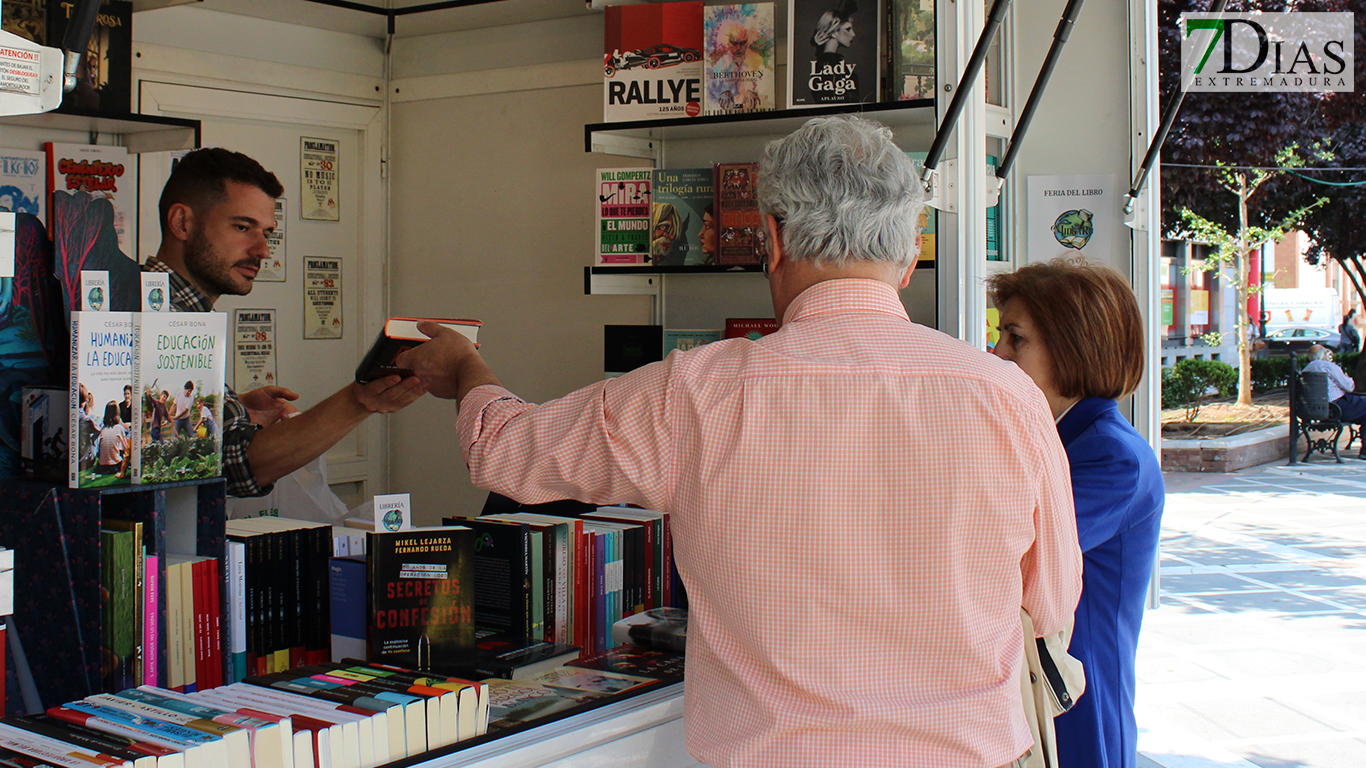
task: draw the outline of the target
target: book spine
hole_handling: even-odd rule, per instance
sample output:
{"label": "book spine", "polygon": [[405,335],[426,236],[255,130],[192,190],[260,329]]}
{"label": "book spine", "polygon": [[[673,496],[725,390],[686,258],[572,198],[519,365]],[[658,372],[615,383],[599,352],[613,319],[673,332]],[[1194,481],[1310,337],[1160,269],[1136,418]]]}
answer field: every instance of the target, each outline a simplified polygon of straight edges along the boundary
{"label": "book spine", "polygon": [[240,542],[228,542],[230,580],[229,621],[231,637],[232,672],[229,682],[238,682],[246,677],[246,656],[247,640],[246,617],[245,568],[245,545]]}
{"label": "book spine", "polygon": [[133,389],[131,435],[130,474],[132,484],[142,484],[142,468],[144,404],[147,396],[143,391],[141,358],[142,330],[142,313],[134,313],[132,328],[133,347],[131,380]]}
{"label": "book spine", "polygon": [[208,590],[208,560],[196,560],[192,566],[194,585],[194,626],[195,648],[195,670],[196,690],[205,690],[213,687],[209,667],[209,646],[208,609],[209,605]]}
{"label": "book spine", "polygon": [[323,526],[313,528],[314,549],[310,575],[313,583],[313,619],[309,624],[313,630],[313,640],[307,660],[309,664],[318,664],[330,660],[330,615],[331,607],[328,595],[328,565],[331,547],[331,528]]}
{"label": "book spine", "polygon": [[209,671],[211,679],[210,685],[215,688],[224,684],[224,666],[223,639],[224,629],[222,615],[222,590],[223,580],[221,564],[219,558],[213,558],[208,561],[209,576],[207,586],[209,609],[210,651],[210,662]]}
{"label": "book spine", "polygon": [[193,562],[180,563],[182,584],[181,591],[181,623],[183,655],[182,660],[184,692],[193,692],[197,689],[195,627],[195,583]]}
{"label": "book spine", "polygon": [[181,593],[182,587],[181,571],[178,563],[167,563],[164,569],[166,582],[167,604],[166,640],[167,654],[167,676],[164,685],[173,690],[184,691],[184,674],[182,630],[182,597]]}
{"label": "book spine", "polygon": [[146,606],[145,596],[146,586],[146,557],[141,524],[136,524],[133,540],[133,552],[135,559],[135,567],[133,575],[133,588],[128,596],[134,619],[132,627],[133,637],[133,663],[130,670],[126,670],[127,683],[126,687],[134,687],[144,683],[145,647],[146,635],[145,628]]}
{"label": "book spine", "polygon": [[297,669],[304,666],[305,648],[304,636],[305,632],[303,624],[306,613],[303,606],[310,598],[308,594],[310,582],[305,584],[305,559],[310,548],[306,536],[308,531],[302,528],[298,528],[286,533],[288,550],[287,561],[290,574],[291,592],[286,614],[290,640],[288,647],[289,656],[288,669]]}
{"label": "book spine", "polygon": [[[67,443],[68,443],[68,487],[79,488],[79,477],[81,454],[80,386],[79,381],[80,361],[79,344],[82,313],[74,310],[70,315],[69,370]],[[52,189],[52,170],[51,143],[46,144],[49,154],[49,197]]]}
{"label": "book spine", "polygon": [[523,612],[522,631],[522,636],[527,638],[536,637],[535,630],[533,607],[533,591],[531,587],[532,561],[531,532],[530,527],[524,523],[520,526],[521,536],[521,570],[518,585]]}
{"label": "book spine", "polygon": [[142,684],[155,686],[159,684],[159,666],[161,662],[160,645],[162,638],[160,631],[160,615],[161,611],[160,588],[161,584],[160,559],[155,555],[147,555],[144,560],[145,567],[144,586],[144,669]]}

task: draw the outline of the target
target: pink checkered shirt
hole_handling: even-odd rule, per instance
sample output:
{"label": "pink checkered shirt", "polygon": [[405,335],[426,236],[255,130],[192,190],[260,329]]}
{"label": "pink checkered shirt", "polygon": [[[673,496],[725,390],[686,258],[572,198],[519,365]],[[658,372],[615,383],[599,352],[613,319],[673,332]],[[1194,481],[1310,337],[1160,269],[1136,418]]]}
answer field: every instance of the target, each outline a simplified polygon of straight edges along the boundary
{"label": "pink checkered shirt", "polygon": [[474,483],[529,504],[571,497],[595,503],[629,503],[671,512],[676,557],[691,603],[686,684],[687,743],[690,754],[712,766],[993,768],[1011,762],[1031,746],[1017,674],[1022,660],[1021,605],[1042,635],[1060,630],[1072,615],[1080,593],[1081,567],[1066,458],[1044,398],[1019,369],[936,331],[910,323],[895,291],[874,280],[839,279],[808,288],[787,310],[781,330],[762,339],[718,341],[541,405],[528,404],[501,387],[477,387],[462,402],[457,427]]}

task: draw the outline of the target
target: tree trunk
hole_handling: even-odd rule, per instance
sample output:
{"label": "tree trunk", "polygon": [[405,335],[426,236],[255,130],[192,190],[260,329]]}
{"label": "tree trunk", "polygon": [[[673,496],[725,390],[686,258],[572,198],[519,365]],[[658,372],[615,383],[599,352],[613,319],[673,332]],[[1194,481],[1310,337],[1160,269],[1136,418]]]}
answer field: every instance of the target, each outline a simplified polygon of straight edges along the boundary
{"label": "tree trunk", "polygon": [[[1366,306],[1366,293],[1361,282],[1358,278],[1358,273],[1362,273],[1363,271],[1359,256],[1354,256],[1350,257],[1335,257],[1341,267],[1343,272],[1351,282],[1353,286],[1358,298],[1363,305]],[[1349,267],[1348,261],[1352,262]],[[1352,270],[1355,266],[1355,272]]]}
{"label": "tree trunk", "polygon": [[1236,326],[1239,364],[1238,395],[1237,405],[1250,406],[1252,402],[1251,370],[1249,340],[1249,321],[1247,307],[1249,294],[1248,251],[1248,198],[1251,194],[1244,176],[1239,175],[1239,220],[1238,249],[1236,259]]}

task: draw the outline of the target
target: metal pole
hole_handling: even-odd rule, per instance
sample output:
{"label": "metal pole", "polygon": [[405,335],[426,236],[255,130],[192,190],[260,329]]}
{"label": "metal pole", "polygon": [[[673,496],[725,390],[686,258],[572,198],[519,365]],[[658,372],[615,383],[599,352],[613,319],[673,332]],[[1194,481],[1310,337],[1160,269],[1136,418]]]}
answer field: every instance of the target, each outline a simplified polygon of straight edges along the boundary
{"label": "metal pole", "polygon": [[1018,154],[1024,136],[1027,131],[1060,56],[1061,51],[1069,37],[1084,0],[1069,0],[1054,34],[1054,38],[1027,101],[1018,118],[1006,152],[996,171],[997,178],[1002,179],[1006,178]]}
{"label": "metal pole", "polygon": [[947,146],[948,138],[967,103],[967,95],[975,81],[985,60],[988,49],[1003,21],[1011,0],[995,0],[978,42],[967,63],[955,94],[945,113],[945,117],[925,158],[922,180],[928,188],[932,176]]}
{"label": "metal pole", "polygon": [[[1182,104],[1187,91],[1178,85],[1178,90],[1164,112],[1158,132],[1154,135],[1129,191],[1124,198],[1123,213],[1128,214],[1133,212],[1135,200],[1142,189],[1153,165],[1158,158],[1160,150]],[[1227,0],[1214,0],[1208,13],[1221,13],[1226,5]]]}

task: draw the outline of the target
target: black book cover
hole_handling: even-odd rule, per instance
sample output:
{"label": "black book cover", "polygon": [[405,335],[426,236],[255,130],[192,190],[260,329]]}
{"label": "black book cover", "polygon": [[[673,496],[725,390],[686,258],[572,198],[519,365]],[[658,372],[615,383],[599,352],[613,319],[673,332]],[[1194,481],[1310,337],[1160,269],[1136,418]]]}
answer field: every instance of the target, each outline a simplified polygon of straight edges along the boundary
{"label": "black book cover", "polygon": [[369,574],[372,587],[369,634],[369,658],[374,662],[428,670],[436,659],[457,658],[473,649],[476,588],[475,532],[461,525],[385,533],[374,533],[369,536]]}
{"label": "black book cover", "polygon": [[390,375],[410,376],[412,371],[397,366],[394,361],[401,354],[422,344],[428,337],[417,329],[417,323],[423,321],[436,322],[467,337],[477,348],[480,323],[476,321],[448,320],[429,318],[389,318],[356,369],[355,380],[362,385]]}
{"label": "black book cover", "polygon": [[[516,522],[473,519],[459,521],[474,531],[473,558],[475,586],[474,605],[475,623],[479,628],[527,638],[532,637],[532,611],[530,526]],[[451,525],[457,518],[447,518],[444,522]]]}
{"label": "black book cover", "polygon": [[[131,78],[133,3],[125,0],[105,0],[101,4],[95,25],[79,70],[79,80],[75,90],[66,94],[58,111],[126,115],[131,112]],[[70,0],[47,0],[47,46],[60,49],[76,4]]]}
{"label": "black book cover", "polygon": [[877,101],[879,86],[878,59],[878,41],[881,18],[878,0],[793,0],[790,6],[789,48],[790,98],[792,106],[816,106]]}

